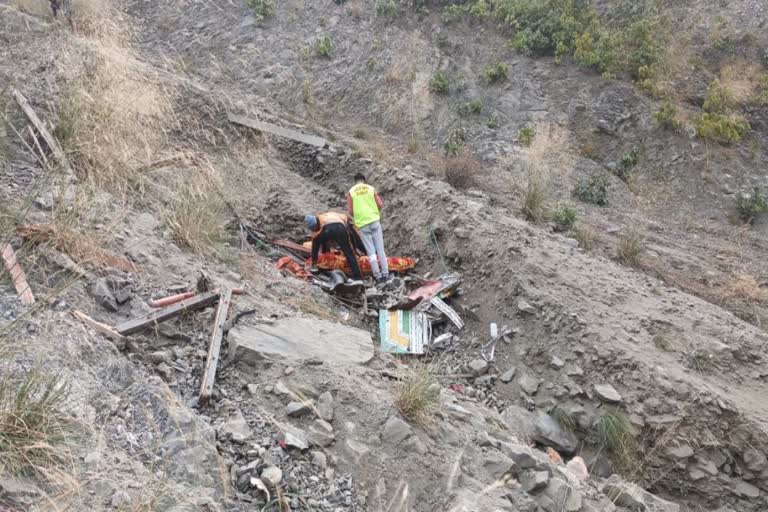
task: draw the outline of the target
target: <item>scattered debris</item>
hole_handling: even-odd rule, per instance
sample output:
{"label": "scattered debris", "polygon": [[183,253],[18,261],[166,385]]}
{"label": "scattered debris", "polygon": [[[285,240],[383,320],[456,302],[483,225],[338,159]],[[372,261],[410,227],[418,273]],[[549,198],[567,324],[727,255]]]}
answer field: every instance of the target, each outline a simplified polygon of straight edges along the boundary
{"label": "scattered debris", "polygon": [[126,339],[112,327],[106,324],[97,321],[78,310],[73,310],[72,313],[74,317],[101,334],[115,341],[121,342],[125,342]]}
{"label": "scattered debris", "polygon": [[250,117],[229,113],[227,118],[230,122],[260,131],[286,138],[305,144],[311,145],[319,148],[323,148],[327,145],[327,141],[320,137],[299,132],[299,131],[270,124]]}
{"label": "scattered debris", "polygon": [[170,306],[137,318],[124,322],[116,327],[117,332],[124,336],[136,333],[180,315],[185,312],[206,308],[217,302],[219,298],[219,294],[215,292],[209,292],[197,295]]}
{"label": "scattered debris", "polygon": [[380,349],[385,352],[401,354],[424,354],[430,342],[431,336],[431,324],[427,315],[423,312],[402,310],[387,310],[381,309],[379,315]]}
{"label": "scattered debris", "polygon": [[[481,356],[488,362],[493,362],[495,355],[495,348],[498,342],[508,336],[514,331],[506,326],[504,326],[501,332],[492,337],[490,341],[483,346],[481,350]],[[493,324],[491,329],[492,333],[497,329],[492,328],[497,324]]]}
{"label": "scattered debris", "polygon": [[433,297],[429,303],[434,306],[440,311],[447,316],[452,323],[459,329],[462,329],[465,325],[463,321],[456,311],[447,304],[439,297]]}
{"label": "scattered debris", "polygon": [[151,299],[147,302],[150,308],[159,308],[164,307],[175,304],[183,300],[193,297],[198,292],[192,291],[181,293],[173,295],[159,299]]}
{"label": "scattered debris", "polygon": [[[14,89],[12,91],[16,101],[34,127],[36,131],[43,139],[53,155],[65,171],[71,172],[71,167],[65,153],[54,136],[50,132],[47,128],[45,123],[40,119],[32,108],[27,99],[18,90]],[[45,158],[45,154],[41,154],[41,158]]]}
{"label": "scattered debris", "polygon": [[5,268],[9,274],[19,297],[24,305],[30,305],[34,304],[35,300],[34,296],[27,282],[25,273],[17,259],[16,254],[10,244],[4,244],[0,250]]}
{"label": "scattered debris", "polygon": [[232,295],[232,289],[227,289],[220,297],[209,348],[205,372],[201,385],[200,398],[201,401],[207,400],[212,394],[220,351],[222,339],[224,334],[224,329],[231,303]]}

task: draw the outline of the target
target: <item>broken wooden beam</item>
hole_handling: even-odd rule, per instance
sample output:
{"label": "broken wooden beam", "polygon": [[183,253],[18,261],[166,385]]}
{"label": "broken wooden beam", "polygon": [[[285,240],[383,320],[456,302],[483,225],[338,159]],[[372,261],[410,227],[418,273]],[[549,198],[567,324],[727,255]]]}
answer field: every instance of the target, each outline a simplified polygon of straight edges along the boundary
{"label": "broken wooden beam", "polygon": [[278,246],[287,249],[292,250],[301,254],[307,255],[307,256],[311,255],[311,249],[307,248],[303,245],[288,241],[284,240],[275,240],[273,243]]}
{"label": "broken wooden beam", "polygon": [[5,244],[0,247],[5,268],[9,273],[15,288],[23,304],[28,305],[34,304],[35,300],[34,296],[28,284],[24,271],[19,263],[15,252],[10,244]]}
{"label": "broken wooden beam", "polygon": [[212,305],[218,300],[219,294],[215,292],[206,292],[182,301],[165,308],[155,311],[141,317],[129,320],[117,326],[116,331],[120,334],[125,336],[139,332],[187,312],[203,309]]}
{"label": "broken wooden beam", "polygon": [[316,136],[303,133],[289,128],[285,128],[258,120],[250,117],[229,113],[228,118],[230,122],[251,128],[257,130],[293,140],[305,144],[321,148],[327,146],[327,141],[323,138]]}
{"label": "broken wooden beam", "polygon": [[73,316],[87,326],[93,329],[97,332],[115,341],[122,342],[126,341],[125,337],[116,331],[113,327],[95,320],[84,313],[77,310],[72,311]]}
{"label": "broken wooden beam", "polygon": [[54,136],[47,128],[44,122],[40,119],[32,108],[28,101],[17,89],[13,89],[13,94],[18,104],[41,137],[43,138],[50,149],[54,157],[62,166],[66,170],[71,171],[71,167],[65,153]]}
{"label": "broken wooden beam", "polygon": [[232,295],[232,290],[228,289],[220,296],[218,308],[211,337],[204,376],[201,384],[200,401],[205,401],[212,395],[214,386],[217,367],[219,359],[222,340],[230,307]]}

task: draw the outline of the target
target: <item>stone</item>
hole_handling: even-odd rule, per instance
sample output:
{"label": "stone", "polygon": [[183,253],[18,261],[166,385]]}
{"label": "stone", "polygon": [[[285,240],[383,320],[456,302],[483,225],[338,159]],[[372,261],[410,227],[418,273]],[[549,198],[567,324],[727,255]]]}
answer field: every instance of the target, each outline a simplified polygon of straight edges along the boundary
{"label": "stone", "polygon": [[565,362],[561,359],[558,357],[553,357],[550,363],[550,366],[555,369],[559,370],[563,368],[565,366]]}
{"label": "stone", "polygon": [[381,436],[383,441],[393,445],[397,445],[409,437],[413,432],[410,426],[403,420],[396,416],[391,416],[385,424]]}
{"label": "stone", "polygon": [[171,352],[166,350],[161,351],[150,352],[147,356],[147,360],[152,364],[168,363],[171,360],[172,356]]}
{"label": "stone", "polygon": [[584,376],[584,370],[580,366],[570,363],[569,363],[564,366],[563,370],[566,375],[574,377],[575,376]]}
{"label": "stone", "polygon": [[288,404],[286,408],[286,412],[288,416],[292,417],[296,417],[304,415],[312,411],[312,405],[310,401],[299,402],[293,401]]}
{"label": "stone", "polygon": [[321,469],[327,468],[327,457],[324,452],[318,451],[312,451],[311,454],[312,459],[311,460],[312,465]]}
{"label": "stone", "polygon": [[668,457],[675,460],[683,460],[693,456],[694,452],[693,448],[689,445],[680,445],[678,446],[671,446],[666,448],[665,452]]}
{"label": "stone", "polygon": [[268,466],[262,470],[260,477],[263,482],[273,487],[277,486],[281,482],[283,474],[281,469],[276,466]]}
{"label": "stone", "polygon": [[730,488],[731,492],[740,497],[746,499],[752,499],[760,497],[760,491],[758,488],[751,484],[742,480],[736,480]]}
{"label": "stone", "polygon": [[508,497],[511,501],[513,505],[513,510],[517,512],[537,512],[538,508],[538,504],[536,502],[528,493],[524,492],[514,493],[515,494],[508,495]]}
{"label": "stone", "polygon": [[586,481],[589,477],[589,472],[586,464],[582,457],[577,456],[570,460],[566,465],[566,471],[579,481]]}
{"label": "stone", "polygon": [[702,470],[696,466],[692,466],[688,468],[689,479],[693,482],[703,479],[707,477],[707,473]]}
{"label": "stone", "polygon": [[369,361],[374,355],[374,346],[370,332],[330,321],[299,317],[290,317],[278,320],[270,324],[265,323],[254,325],[241,323],[233,327],[228,334],[229,343],[236,347],[235,356],[237,360],[247,364],[258,364],[267,358],[280,357],[289,360],[300,360],[315,359],[327,362],[350,363],[363,363]]}
{"label": "stone", "polygon": [[549,482],[543,492],[543,494],[551,499],[554,503],[558,504],[558,512],[575,512],[581,510],[583,503],[583,498],[581,492],[574,488],[565,481],[558,478],[552,478]]}
{"label": "stone", "polygon": [[571,432],[562,428],[555,419],[548,415],[540,412],[535,417],[533,427],[534,425],[533,439],[540,443],[554,448],[558,451],[567,454],[571,454],[575,452],[578,446],[578,441],[575,435]]}
{"label": "stone", "polygon": [[96,451],[87,454],[84,458],[84,463],[89,466],[94,467],[98,465],[101,460],[101,453]]}
{"label": "stone", "polygon": [[535,314],[536,310],[532,305],[525,300],[524,299],[520,299],[517,304],[517,309],[521,312],[527,314]]}
{"label": "stone", "polygon": [[594,386],[594,390],[597,396],[603,401],[609,403],[622,403],[622,397],[614,387],[609,384],[599,384]]}
{"label": "stone", "polygon": [[40,489],[31,481],[20,478],[13,478],[4,476],[0,476],[0,496],[19,500],[32,498],[42,494]]}
{"label": "stone", "polygon": [[126,492],[122,490],[118,490],[112,495],[110,503],[113,508],[119,509],[123,509],[130,508],[132,504],[132,500],[130,495]]}
{"label": "stone", "polygon": [[521,407],[514,405],[510,405],[502,412],[502,419],[512,433],[521,439],[529,439],[533,434],[534,429],[533,422],[534,418],[532,413]]}
{"label": "stone", "polygon": [[326,447],[332,444],[335,440],[335,436],[332,425],[321,419],[316,419],[309,428],[308,439],[309,443],[313,446]]}
{"label": "stone", "polygon": [[342,450],[343,454],[348,461],[354,464],[358,464],[362,458],[370,452],[370,448],[366,445],[357,441],[350,439],[346,439],[342,445]]}
{"label": "stone", "polygon": [[91,286],[90,291],[96,302],[105,309],[111,312],[118,312],[118,305],[116,300],[112,293],[112,291],[108,285],[106,279],[100,278],[95,281]]}
{"label": "stone", "polygon": [[765,455],[760,451],[754,448],[749,448],[743,452],[742,457],[744,461],[745,465],[750,471],[757,472],[762,470],[766,465],[767,460]]}
{"label": "stone", "polygon": [[681,420],[681,417],[673,414],[665,414],[661,415],[647,416],[645,419],[645,423],[649,426],[655,428],[663,427],[671,425],[677,423]]}
{"label": "stone", "polygon": [[522,373],[519,378],[518,383],[521,388],[525,392],[529,395],[534,395],[537,391],[539,387],[539,380],[536,378],[531,376],[526,373]]}
{"label": "stone", "polygon": [[507,456],[512,459],[516,466],[522,469],[538,468],[542,465],[539,459],[536,458],[533,449],[524,445],[512,443],[501,443],[500,450]]}
{"label": "stone", "polygon": [[509,383],[513,380],[516,373],[516,368],[510,368],[501,375],[500,378],[501,382],[505,383]]}
{"label": "stone", "polygon": [[326,392],[319,396],[319,400],[317,406],[317,410],[320,417],[324,420],[328,422],[332,421],[334,416],[333,397],[330,392]]}
{"label": "stone", "polygon": [[239,410],[235,414],[229,417],[222,427],[222,431],[231,437],[235,437],[236,436],[245,439],[251,436],[251,432],[247,422]]}
{"label": "stone", "polygon": [[718,472],[717,465],[712,461],[708,459],[703,458],[697,461],[696,467],[705,473],[710,476],[717,476]]}
{"label": "stone", "polygon": [[483,469],[492,477],[497,480],[501,479],[502,476],[510,472],[514,468],[515,464],[513,460],[497,452],[491,452],[485,456],[482,462]]}
{"label": "stone", "polygon": [[279,379],[272,389],[272,393],[278,396],[290,396],[293,394],[288,387]]}
{"label": "stone", "polygon": [[246,388],[249,394],[253,396],[258,396],[259,394],[259,386],[256,384],[247,384]]}
{"label": "stone", "polygon": [[548,471],[525,471],[520,477],[520,482],[523,490],[528,493],[536,493],[544,489],[548,484],[550,479],[550,475]]}
{"label": "stone", "polygon": [[488,362],[481,358],[476,358],[468,363],[468,369],[471,374],[476,377],[482,375],[483,375],[487,372],[488,368]]}
{"label": "stone", "polygon": [[309,447],[306,433],[300,429],[289,425],[285,425],[278,434],[278,440],[286,446],[286,447],[298,449],[302,451],[307,449]]}
{"label": "stone", "polygon": [[680,506],[662,499],[646,491],[634,483],[625,482],[617,475],[613,475],[603,483],[602,490],[614,504],[620,507],[625,507],[631,511],[650,512],[680,512]]}
{"label": "stone", "polygon": [[424,455],[428,453],[429,449],[422,439],[416,435],[414,435],[409,438],[403,443],[403,447],[405,450],[415,452]]}

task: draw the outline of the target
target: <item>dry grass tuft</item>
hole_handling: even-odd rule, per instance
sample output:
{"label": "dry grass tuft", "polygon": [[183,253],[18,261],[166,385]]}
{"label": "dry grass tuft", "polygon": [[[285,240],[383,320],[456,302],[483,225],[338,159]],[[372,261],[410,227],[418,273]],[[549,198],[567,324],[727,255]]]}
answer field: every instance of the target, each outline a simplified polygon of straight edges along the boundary
{"label": "dry grass tuft", "polygon": [[610,409],[604,413],[595,426],[595,430],[598,440],[598,444],[601,450],[607,450],[616,464],[626,470],[630,468],[632,464],[636,462],[637,447],[638,443],[631,424],[626,414],[616,409]]}
{"label": "dry grass tuft", "polygon": [[439,408],[440,386],[435,375],[433,366],[418,364],[407,370],[407,374],[400,381],[395,402],[397,408],[404,417],[413,421],[422,422],[428,420],[433,413]]}
{"label": "dry grass tuft", "polygon": [[633,230],[621,236],[616,251],[615,260],[628,267],[637,268],[642,268],[641,256],[645,248],[644,238],[638,232]]}
{"label": "dry grass tuft", "polygon": [[204,180],[193,180],[184,184],[173,199],[172,209],[165,220],[177,244],[199,254],[210,256],[221,255],[221,247],[225,239],[225,217],[228,209],[213,187]]}
{"label": "dry grass tuft", "polygon": [[12,475],[33,474],[46,481],[56,473],[55,469],[68,461],[68,453],[66,445],[67,435],[71,431],[72,421],[64,412],[64,403],[69,389],[61,374],[53,374],[37,369],[31,370],[20,376],[14,374],[7,368],[2,368],[0,375],[0,468]]}
{"label": "dry grass tuft", "polygon": [[74,40],[74,44],[63,49],[57,62],[65,79],[55,132],[82,178],[112,191],[136,190],[141,184],[140,170],[153,162],[165,142],[165,132],[175,124],[172,106],[174,92],[164,87],[152,67],[142,62],[130,46],[132,36],[129,22],[106,1],[84,0],[76,3],[80,6],[82,33]]}
{"label": "dry grass tuft", "polygon": [[750,274],[742,272],[734,275],[732,280],[724,285],[720,291],[721,299],[737,299],[746,300],[754,302],[768,302],[768,289],[762,287],[755,277]]}
{"label": "dry grass tuft", "polygon": [[480,173],[480,162],[466,149],[456,155],[446,158],[444,164],[444,173],[445,181],[457,189],[464,189],[469,188],[476,184],[477,179]]}
{"label": "dry grass tuft", "polygon": [[347,6],[347,13],[351,16],[357,19],[362,18],[365,12],[365,8],[363,4],[362,0],[352,0]]}
{"label": "dry grass tuft", "polygon": [[522,211],[526,219],[531,222],[538,223],[544,219],[545,215],[545,205],[547,197],[546,185],[540,177],[535,175],[529,175],[524,197]]}
{"label": "dry grass tuft", "polygon": [[580,247],[586,250],[590,250],[594,248],[597,241],[597,235],[595,231],[591,226],[581,223],[572,229],[572,235],[578,242]]}
{"label": "dry grass tuft", "polygon": [[728,91],[734,101],[738,104],[742,104],[746,103],[753,98],[760,85],[760,78],[762,70],[760,66],[753,62],[749,62],[743,59],[739,59],[722,68],[720,75],[720,82],[723,88]]}

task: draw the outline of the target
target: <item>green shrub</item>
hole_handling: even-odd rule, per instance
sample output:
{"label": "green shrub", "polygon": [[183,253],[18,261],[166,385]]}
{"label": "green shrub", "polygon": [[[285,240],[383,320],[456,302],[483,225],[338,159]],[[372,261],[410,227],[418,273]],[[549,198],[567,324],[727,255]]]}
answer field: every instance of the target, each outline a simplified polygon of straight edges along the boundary
{"label": "green shrub", "polygon": [[520,129],[518,134],[519,142],[524,146],[529,147],[532,143],[535,137],[536,133],[534,128],[530,127],[525,127]]}
{"label": "green shrub", "polygon": [[750,125],[741,115],[737,114],[705,113],[694,120],[694,126],[697,136],[706,139],[714,140],[725,143],[737,143],[741,141],[745,133],[750,129]]}
{"label": "green shrub", "polygon": [[704,110],[709,113],[727,113],[734,104],[734,99],[732,93],[725,87],[721,83],[718,79],[715,79],[708,88],[706,97],[703,106]]}
{"label": "green shrub", "polygon": [[429,83],[429,87],[430,91],[440,94],[448,94],[450,86],[448,76],[446,72],[442,70],[438,70],[438,71],[434,73]]}
{"label": "green shrub", "polygon": [[463,128],[457,128],[452,130],[449,135],[444,144],[444,149],[447,155],[454,155],[458,154],[463,147],[465,142],[465,133]]}
{"label": "green shrub", "polygon": [[523,214],[528,221],[535,223],[539,223],[544,219],[545,213],[546,190],[545,183],[539,178],[530,174],[525,193],[523,205]]}
{"label": "green shrub", "polygon": [[372,57],[371,57],[367,60],[366,64],[366,68],[371,72],[374,71],[376,64],[376,60]]}
{"label": "green shrub", "polygon": [[498,118],[496,115],[490,115],[486,122],[486,126],[491,129],[495,129],[499,127],[499,123]]}
{"label": "green shrub", "polygon": [[394,0],[377,0],[376,5],[376,11],[378,16],[386,18],[392,18],[396,17],[399,13],[399,7],[398,3]]}
{"label": "green shrub", "polygon": [[332,55],[332,44],[330,39],[327,35],[316,41],[315,48],[315,54],[320,57],[328,58],[330,59]]}
{"label": "green shrub", "polygon": [[737,210],[740,218],[743,222],[751,224],[758,215],[768,212],[768,195],[759,188],[755,187],[752,194],[740,194],[737,199]]}
{"label": "green shrub", "polygon": [[759,106],[768,106],[768,73],[763,73],[760,78],[760,84],[759,91],[756,96],[755,101]]}
{"label": "green shrub", "polygon": [[276,7],[275,0],[246,0],[246,5],[251,8],[257,21],[262,21],[266,18],[274,15]]}
{"label": "green shrub", "polygon": [[476,99],[466,102],[459,106],[458,110],[459,114],[464,115],[479,114],[482,110],[482,101],[478,99]]}
{"label": "green shrub", "polygon": [[620,237],[616,250],[615,260],[628,267],[638,268],[642,268],[641,256],[645,249],[645,243],[639,232],[633,230]]}
{"label": "green shrub", "polygon": [[656,121],[662,128],[672,130],[677,130],[680,128],[681,124],[677,117],[677,108],[670,100],[666,100],[657,111],[653,113],[653,116]]}
{"label": "green shrub", "polygon": [[406,374],[398,384],[395,405],[402,416],[413,421],[423,421],[439,409],[441,387],[434,370],[431,366],[417,364],[411,368],[407,369]]}
{"label": "green shrub", "polygon": [[627,415],[616,409],[611,409],[606,412],[597,422],[595,426],[595,432],[600,450],[607,450],[616,463],[625,468],[627,468],[633,461],[637,448],[637,441]]}
{"label": "green shrub", "polygon": [[571,230],[576,223],[577,215],[576,209],[569,205],[560,205],[555,211],[553,215],[553,220],[556,226],[556,231],[565,232]]}
{"label": "green shrub", "polygon": [[616,176],[625,181],[626,181],[628,177],[631,170],[638,164],[639,160],[639,153],[637,148],[633,148],[629,153],[623,155],[615,171]]}
{"label": "green shrub", "polygon": [[572,193],[581,201],[602,206],[608,205],[608,180],[606,176],[602,174],[595,174],[578,182]]}
{"label": "green shrub", "polygon": [[503,81],[507,79],[508,70],[508,66],[502,62],[498,62],[498,63],[484,67],[483,75],[486,81],[491,84],[496,83]]}

